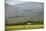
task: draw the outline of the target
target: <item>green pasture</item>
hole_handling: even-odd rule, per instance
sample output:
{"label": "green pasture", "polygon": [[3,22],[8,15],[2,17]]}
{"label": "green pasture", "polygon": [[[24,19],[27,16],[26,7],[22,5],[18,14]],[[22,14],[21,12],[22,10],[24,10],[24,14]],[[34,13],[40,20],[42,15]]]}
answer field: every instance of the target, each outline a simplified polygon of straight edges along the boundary
{"label": "green pasture", "polygon": [[42,25],[17,25],[15,26],[6,26],[6,29],[9,30],[15,30],[26,29],[37,29],[45,27]]}
{"label": "green pasture", "polygon": [[[7,26],[9,25],[6,26],[6,30],[15,30],[26,29],[37,29],[45,27],[43,26],[45,25],[41,24],[43,21],[41,17],[39,18],[38,18],[34,16],[31,18],[32,17],[27,17],[15,18],[10,18],[6,19],[6,24],[9,24],[12,22],[15,23],[13,22],[18,23],[23,22],[21,23],[31,21],[33,21],[31,20],[35,18],[35,21],[34,19],[35,23],[34,25],[15,25]],[[36,20],[37,22],[39,24],[36,24]]]}

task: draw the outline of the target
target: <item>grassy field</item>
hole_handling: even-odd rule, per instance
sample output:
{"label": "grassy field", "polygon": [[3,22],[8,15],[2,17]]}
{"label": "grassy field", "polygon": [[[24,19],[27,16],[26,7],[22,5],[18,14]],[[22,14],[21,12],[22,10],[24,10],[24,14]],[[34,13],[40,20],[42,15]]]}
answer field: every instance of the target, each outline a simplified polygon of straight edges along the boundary
{"label": "grassy field", "polygon": [[[17,23],[24,22],[33,21],[31,20],[35,18],[34,22],[35,21],[38,21],[39,22],[40,20],[40,23],[33,25],[18,25],[10,26],[6,26],[6,30],[15,30],[26,29],[36,29],[43,28],[45,26],[41,25],[42,18],[40,17],[32,16],[32,18],[30,17],[26,17],[14,18],[10,18],[6,19],[6,24]],[[37,22],[35,22],[35,23],[36,23]]]}
{"label": "grassy field", "polygon": [[45,27],[42,25],[17,25],[15,26],[6,26],[6,29],[9,30],[15,30],[26,29],[37,29]]}

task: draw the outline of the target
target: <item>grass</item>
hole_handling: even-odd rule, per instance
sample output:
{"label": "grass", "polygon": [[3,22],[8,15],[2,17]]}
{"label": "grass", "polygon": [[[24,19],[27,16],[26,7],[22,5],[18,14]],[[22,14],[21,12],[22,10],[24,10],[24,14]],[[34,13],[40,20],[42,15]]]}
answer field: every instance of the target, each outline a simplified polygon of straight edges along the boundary
{"label": "grass", "polygon": [[[26,29],[37,29],[45,27],[42,25],[16,25],[14,26],[6,26],[6,30],[15,30]],[[38,18],[34,16],[31,18],[32,17],[27,17],[15,18],[10,18],[6,19],[7,22],[5,23],[9,22],[7,23],[14,22],[23,22],[28,21],[32,21],[32,18],[39,19],[39,21],[43,21],[42,20],[41,16],[40,18]],[[34,19],[34,21],[35,21],[35,20]]]}
{"label": "grass", "polygon": [[9,30],[15,30],[26,29],[37,29],[45,27],[42,25],[17,25],[15,26],[6,26],[6,29]]}

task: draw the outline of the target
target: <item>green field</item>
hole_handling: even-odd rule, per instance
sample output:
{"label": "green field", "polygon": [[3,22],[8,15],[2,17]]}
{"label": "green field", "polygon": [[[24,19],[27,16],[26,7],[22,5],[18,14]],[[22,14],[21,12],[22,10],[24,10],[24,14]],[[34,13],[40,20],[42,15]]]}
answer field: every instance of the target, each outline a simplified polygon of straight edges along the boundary
{"label": "green field", "polygon": [[6,29],[9,30],[15,30],[26,29],[37,29],[45,27],[42,25],[17,25],[15,26],[6,26]]}
{"label": "green field", "polygon": [[[31,17],[10,18],[6,19],[6,24],[8,24],[6,27],[6,30],[20,30],[20,29],[39,29],[39,28],[43,28],[44,26],[43,24],[44,23],[42,19],[42,17],[32,16],[32,18]],[[20,23],[23,24],[23,25],[11,25],[11,26],[8,26],[9,24],[11,24],[11,23],[18,23],[18,24]],[[31,21],[30,23],[32,23],[31,25],[29,25],[27,24],[28,21]],[[35,19],[35,20],[32,20],[32,19]],[[24,25],[26,23],[27,25]],[[32,21],[34,22],[32,23]],[[23,23],[24,23],[24,24]],[[33,25],[32,24],[33,24]]]}

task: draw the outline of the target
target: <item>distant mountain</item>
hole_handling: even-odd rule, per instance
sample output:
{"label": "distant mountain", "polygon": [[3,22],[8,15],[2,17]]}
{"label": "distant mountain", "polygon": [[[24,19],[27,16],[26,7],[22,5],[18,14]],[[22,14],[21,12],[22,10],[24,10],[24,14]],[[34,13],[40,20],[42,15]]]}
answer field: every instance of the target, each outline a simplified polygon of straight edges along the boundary
{"label": "distant mountain", "polygon": [[13,7],[17,8],[16,9],[16,13],[20,16],[27,16],[30,15],[28,16],[37,15],[43,15],[44,8],[42,7],[44,6],[43,3],[39,3],[31,2],[25,2],[27,3],[22,3],[14,5]]}
{"label": "distant mountain", "polygon": [[43,9],[44,4],[43,3],[39,3],[31,2],[25,2],[27,3],[22,3],[14,5],[15,6],[7,5],[6,3],[6,17],[13,16],[27,16],[38,15],[43,15],[44,7]]}
{"label": "distant mountain", "polygon": [[[12,19],[8,19],[6,20],[7,22],[12,24],[12,23],[25,22],[31,20],[38,21],[42,21],[43,20],[44,10],[44,3],[32,2],[27,2],[25,3],[21,3],[13,5],[14,6],[6,4],[5,6],[6,6],[5,10],[6,14],[5,13],[7,19],[9,17]],[[20,16],[20,17],[19,18],[19,16]]]}
{"label": "distant mountain", "polygon": [[6,4],[5,5],[5,11],[6,15],[5,13],[6,17],[10,17],[15,16],[16,12],[14,7],[10,5]]}

